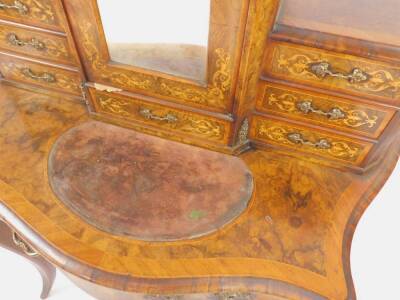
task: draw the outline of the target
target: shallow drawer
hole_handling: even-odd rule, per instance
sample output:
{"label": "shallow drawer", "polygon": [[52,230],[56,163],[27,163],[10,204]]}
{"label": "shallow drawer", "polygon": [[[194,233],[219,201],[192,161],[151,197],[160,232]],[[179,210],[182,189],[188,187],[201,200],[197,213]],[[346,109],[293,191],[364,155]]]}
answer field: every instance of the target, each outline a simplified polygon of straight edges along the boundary
{"label": "shallow drawer", "polygon": [[354,165],[360,165],[371,149],[372,144],[354,139],[346,138],[338,135],[334,135],[297,125],[293,125],[288,123],[265,118],[260,116],[255,116],[252,118],[250,134],[252,139],[264,143],[288,148],[305,153],[309,153],[331,159],[340,161]]}
{"label": "shallow drawer", "polygon": [[213,142],[222,143],[227,144],[230,131],[230,122],[199,114],[148,102],[134,98],[122,96],[90,89],[96,112],[109,115],[113,117],[122,118],[143,125],[183,134]]}
{"label": "shallow drawer", "polygon": [[77,63],[76,59],[71,50],[66,38],[58,35],[40,32],[35,30],[31,30],[23,28],[0,23],[0,48],[9,51],[37,58],[49,60],[59,63],[70,65],[76,65]]}
{"label": "shallow drawer", "polygon": [[349,55],[335,53],[301,46],[275,42],[271,44],[264,65],[264,75],[309,85],[315,87],[336,91],[362,97],[381,102],[385,102],[393,105],[400,106],[400,68],[391,65]]}
{"label": "shallow drawer", "polygon": [[264,82],[259,85],[257,100],[257,110],[263,112],[281,115],[285,117],[334,129],[348,132],[374,138],[378,138],[394,115],[395,110],[356,102],[305,91],[284,86]]}
{"label": "shallow drawer", "polygon": [[24,60],[10,56],[4,55],[0,55],[0,71],[5,79],[31,84],[42,87],[46,89],[57,90],[65,93],[69,93],[77,95],[81,95],[81,82],[79,73],[43,64]]}
{"label": "shallow drawer", "polygon": [[61,31],[64,31],[61,20],[62,10],[61,3],[57,0],[0,0],[0,17],[1,19],[13,21],[18,23],[36,26],[43,28]]}

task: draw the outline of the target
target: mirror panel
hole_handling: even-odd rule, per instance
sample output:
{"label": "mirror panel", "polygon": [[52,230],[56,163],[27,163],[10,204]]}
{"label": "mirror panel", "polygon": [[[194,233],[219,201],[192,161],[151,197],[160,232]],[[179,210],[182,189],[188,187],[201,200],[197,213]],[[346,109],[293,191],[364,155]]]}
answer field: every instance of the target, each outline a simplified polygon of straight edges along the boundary
{"label": "mirror panel", "polygon": [[114,62],[156,71],[182,77],[202,83],[206,81],[208,54],[208,47],[210,16],[210,0],[97,0],[99,10],[111,60]]}
{"label": "mirror panel", "polygon": [[292,27],[301,28],[364,40],[374,42],[393,45],[400,46],[400,19],[399,15],[400,9],[400,0],[333,0],[282,0],[277,23]]}

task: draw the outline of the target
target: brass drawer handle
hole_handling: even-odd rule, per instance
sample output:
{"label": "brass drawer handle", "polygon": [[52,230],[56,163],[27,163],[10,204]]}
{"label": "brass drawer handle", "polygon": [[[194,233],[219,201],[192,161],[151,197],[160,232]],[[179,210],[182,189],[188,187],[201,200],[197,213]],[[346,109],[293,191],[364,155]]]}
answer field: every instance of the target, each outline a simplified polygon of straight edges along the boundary
{"label": "brass drawer handle", "polygon": [[25,15],[29,12],[29,8],[23,2],[16,0],[15,0],[13,5],[6,4],[2,2],[0,2],[0,9],[14,9],[18,11],[21,15]]}
{"label": "brass drawer handle", "polygon": [[304,114],[313,113],[324,116],[332,120],[344,119],[346,117],[346,113],[340,109],[336,107],[327,112],[324,111],[314,107],[312,103],[313,102],[305,100],[307,101],[298,102],[296,106],[298,110],[304,113]]}
{"label": "brass drawer handle", "polygon": [[27,255],[31,257],[38,256],[39,254],[26,242],[14,231],[12,234],[12,238],[15,245],[21,249]]}
{"label": "brass drawer handle", "polygon": [[296,144],[300,144],[310,146],[319,149],[330,149],[332,148],[332,144],[327,140],[325,139],[321,139],[315,143],[304,139],[302,135],[299,133],[291,133],[287,135],[289,141]]}
{"label": "brass drawer handle", "polygon": [[144,109],[140,109],[139,114],[146,118],[150,120],[165,121],[169,123],[174,123],[178,122],[178,118],[174,115],[169,113],[164,116],[159,116],[155,114],[154,115],[150,109],[142,108]]}
{"label": "brass drawer handle", "polygon": [[29,68],[24,68],[22,69],[21,70],[22,74],[25,75],[25,76],[35,80],[42,81],[50,83],[52,83],[56,82],[56,77],[52,74],[48,73],[36,74]]}
{"label": "brass drawer handle", "polygon": [[26,46],[30,46],[38,50],[44,50],[46,47],[44,43],[39,40],[35,38],[31,38],[31,39],[26,41],[20,40],[16,34],[12,33],[10,33],[7,37],[7,39],[12,45],[21,47]]}
{"label": "brass drawer handle", "polygon": [[362,70],[358,68],[354,68],[349,74],[345,74],[336,72],[333,71],[332,68],[331,64],[327,62],[316,62],[318,63],[313,63],[309,64],[309,67],[310,71],[318,77],[323,79],[327,77],[328,76],[345,79],[352,84],[366,82],[371,78],[371,76]]}

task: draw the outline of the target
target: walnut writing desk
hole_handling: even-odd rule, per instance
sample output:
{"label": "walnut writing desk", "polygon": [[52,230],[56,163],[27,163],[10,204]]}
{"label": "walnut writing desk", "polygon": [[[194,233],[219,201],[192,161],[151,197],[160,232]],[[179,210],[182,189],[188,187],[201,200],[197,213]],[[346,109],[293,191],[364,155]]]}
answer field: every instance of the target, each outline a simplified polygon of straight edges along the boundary
{"label": "walnut writing desk", "polygon": [[0,177],[0,244],[30,260],[42,274],[44,285],[42,297],[48,297],[57,267],[80,287],[98,299],[223,299],[334,299],[356,299],[349,263],[351,240],[358,221],[392,172],[400,152],[399,126],[400,78],[399,5],[397,1],[259,0],[204,0],[200,1],[122,0],[0,0]]}

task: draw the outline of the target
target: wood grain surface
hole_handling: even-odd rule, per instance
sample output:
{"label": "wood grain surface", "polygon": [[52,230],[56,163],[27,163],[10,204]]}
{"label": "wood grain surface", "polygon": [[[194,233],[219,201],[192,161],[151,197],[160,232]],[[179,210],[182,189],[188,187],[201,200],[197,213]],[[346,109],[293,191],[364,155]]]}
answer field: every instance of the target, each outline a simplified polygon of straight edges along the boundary
{"label": "wood grain surface", "polygon": [[254,175],[254,195],[247,210],[232,223],[212,234],[192,240],[160,243],[141,241],[104,232],[90,225],[66,207],[53,193],[48,181],[48,154],[58,137],[69,129],[83,123],[88,119],[83,105],[2,85],[1,89],[0,108],[0,215],[14,228],[43,256],[73,276],[110,289],[114,295],[121,292],[144,293],[151,295],[171,295],[160,299],[176,299],[177,295],[196,293],[209,293],[234,292],[250,294],[251,298],[258,293],[290,299],[355,299],[349,264],[349,258],[351,239],[356,225],[363,212],[385,182],[397,160],[399,152],[398,139],[387,151],[386,160],[375,169],[362,176],[314,164],[312,160],[287,157],[273,151],[256,150],[239,156]]}
{"label": "wood grain surface", "polygon": [[0,22],[0,48],[4,50],[35,58],[47,60],[62,64],[71,65],[77,65],[77,60],[71,47],[68,43],[67,39],[64,35],[45,32],[35,30]]}
{"label": "wood grain surface", "polygon": [[6,8],[0,9],[0,18],[11,21],[47,29],[59,31],[64,31],[66,27],[64,23],[62,4],[59,0],[23,0],[18,1],[4,0],[3,3],[9,6],[17,6],[17,8]]}
{"label": "wood grain surface", "polygon": [[[39,63],[29,60],[22,59],[11,55],[0,55],[0,71],[6,80],[10,80],[18,82],[30,84],[37,87],[69,94],[77,95],[81,95],[81,81],[80,74],[74,70],[61,68],[57,66],[41,63]],[[46,75],[52,78],[50,79],[46,79]]]}
{"label": "wood grain surface", "polygon": [[[274,24],[280,0],[212,0],[207,75],[207,84],[155,71],[115,63],[110,60],[96,1],[24,0],[30,12],[24,16],[15,9],[0,10],[0,18],[25,24],[17,27],[40,32],[40,37],[65,35],[72,54],[76,58],[75,42],[85,70],[22,57],[8,52],[1,52],[0,68],[5,80],[21,84],[19,89],[5,83],[0,86],[0,217],[43,257],[64,271],[79,286],[95,297],[108,300],[143,299],[176,300],[184,299],[239,300],[325,299],[338,300],[356,300],[350,269],[350,245],[358,220],[388,178],[400,155],[399,111],[400,93],[398,47],[354,39],[360,35],[338,36],[316,32],[311,28],[293,28],[293,23]],[[282,98],[286,91],[294,97],[312,97],[312,104],[325,112],[340,104],[348,119],[322,120],[321,116],[284,112],[289,102]],[[140,177],[140,188],[151,187],[162,179],[174,178],[155,194],[146,193],[137,215],[128,200],[134,182]],[[121,164],[139,157],[130,148],[141,140],[146,142],[138,148],[150,158],[145,166],[128,168],[126,182],[120,177]],[[234,158],[224,156],[184,145],[181,154],[170,140],[198,145],[204,148],[230,153],[253,149]],[[84,104],[68,101],[67,94],[80,97],[83,72],[87,76],[89,115]],[[164,138],[162,142],[156,138],[92,121],[90,116]],[[191,209],[199,201],[188,202],[194,191],[206,181],[208,194],[201,195],[203,207]],[[330,76],[317,76],[310,65],[329,62]],[[126,90],[115,93],[94,91],[95,82]],[[354,82],[347,76],[359,68],[368,73],[367,80]],[[304,139],[303,143],[292,145],[287,139],[294,129]],[[23,83],[50,90],[47,95],[22,89]],[[204,222],[201,230],[182,217],[188,217]],[[249,172],[253,178],[253,194],[249,200],[248,181]],[[80,132],[67,143],[58,142],[72,133]],[[279,100],[267,104],[265,99],[273,93]],[[85,169],[73,164],[86,160]],[[23,30],[16,33],[22,38],[28,38]],[[364,124],[352,128],[354,119]],[[346,167],[365,172],[357,175]],[[190,191],[185,198],[182,190],[188,187]],[[46,73],[52,73],[56,80],[50,80]],[[203,215],[206,209],[214,215]],[[220,165],[221,172],[212,169]],[[100,146],[98,140],[108,141]],[[269,91],[262,89],[267,83]]]}
{"label": "wood grain surface", "polygon": [[[67,14],[72,21],[71,26],[87,75],[88,81],[109,85],[133,92],[195,107],[210,111],[228,113],[232,111],[238,69],[240,64],[240,56],[247,15],[248,0],[211,0],[210,25],[207,60],[207,81],[205,85],[203,80],[192,80],[126,64],[116,63],[111,59],[102,24],[97,2],[93,0],[88,1],[70,0],[64,3]],[[191,68],[188,64],[185,68]]]}
{"label": "wood grain surface", "polygon": [[[399,77],[400,73],[400,69],[395,65],[374,61],[358,57],[307,47],[291,44],[273,42],[269,46],[268,54],[265,59],[264,66],[264,76],[269,76],[328,90],[334,90],[342,93],[372,100],[378,103],[388,104],[399,107],[400,103],[400,82]],[[330,67],[333,72],[348,75],[354,70],[358,69],[368,74],[368,79],[360,82],[350,82],[344,78],[328,76],[324,77],[318,76],[310,69],[311,64],[317,64],[322,62],[330,63]]]}
{"label": "wood grain surface", "polygon": [[[393,117],[396,111],[393,109],[377,106],[369,105],[361,102],[357,102],[331,96],[311,92],[286,86],[262,82],[259,86],[256,106],[258,111],[280,115],[290,119],[302,121],[306,124],[313,124],[333,129],[339,133],[347,132],[362,136],[378,139]],[[310,107],[300,107],[302,103],[310,103]],[[335,114],[335,110],[339,110],[341,115]]]}

